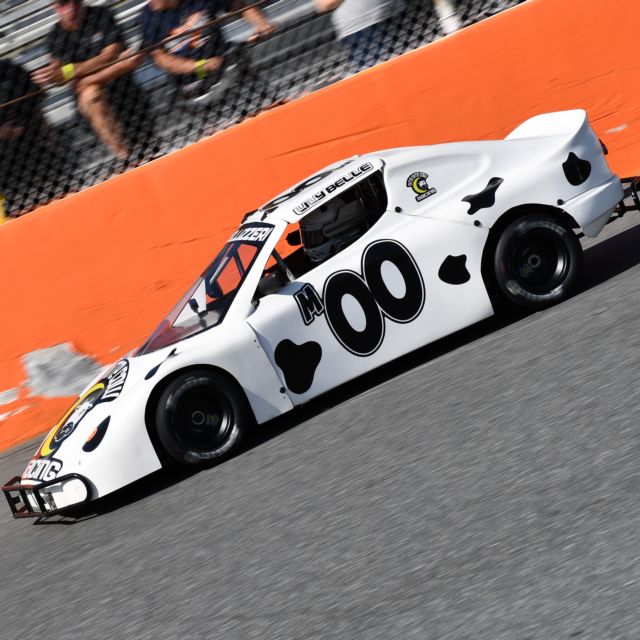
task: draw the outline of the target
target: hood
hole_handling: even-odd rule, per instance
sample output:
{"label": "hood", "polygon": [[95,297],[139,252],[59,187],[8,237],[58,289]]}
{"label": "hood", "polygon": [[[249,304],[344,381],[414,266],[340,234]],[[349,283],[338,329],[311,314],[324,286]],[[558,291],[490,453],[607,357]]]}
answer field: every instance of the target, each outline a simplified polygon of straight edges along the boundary
{"label": "hood", "polygon": [[22,473],[22,480],[36,482],[52,480],[63,472],[64,464],[62,458],[72,442],[85,448],[85,450],[97,447],[107,428],[109,416],[122,393],[134,384],[135,378],[139,377],[140,366],[132,366],[132,359],[126,358],[119,361],[110,368],[105,368],[84,390],[51,429]]}

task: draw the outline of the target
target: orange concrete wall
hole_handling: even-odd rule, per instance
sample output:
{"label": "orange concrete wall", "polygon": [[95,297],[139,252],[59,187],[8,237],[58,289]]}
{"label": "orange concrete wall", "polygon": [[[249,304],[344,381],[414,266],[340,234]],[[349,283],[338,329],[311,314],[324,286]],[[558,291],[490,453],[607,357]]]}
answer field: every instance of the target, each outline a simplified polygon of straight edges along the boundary
{"label": "orange concrete wall", "polygon": [[[580,107],[587,108],[594,128],[609,147],[612,168],[625,175],[640,173],[640,40],[634,20],[635,0],[533,0],[411,53],[256,118],[206,140],[0,227],[0,254],[4,271],[0,279],[0,391],[26,384],[20,355],[66,341],[105,364],[130,350],[145,337],[222,244],[242,214],[323,165],[346,156],[387,147],[502,137],[524,119],[541,112]],[[22,410],[0,420],[0,449],[47,429],[67,401],[32,398],[24,387],[18,401],[0,407],[0,415]]]}

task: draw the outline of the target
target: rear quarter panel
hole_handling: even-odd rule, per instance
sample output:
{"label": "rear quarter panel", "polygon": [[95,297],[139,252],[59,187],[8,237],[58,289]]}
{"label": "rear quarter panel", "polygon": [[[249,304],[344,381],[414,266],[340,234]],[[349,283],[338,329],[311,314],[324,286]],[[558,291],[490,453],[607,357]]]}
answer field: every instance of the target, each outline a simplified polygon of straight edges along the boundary
{"label": "rear quarter panel", "polygon": [[[457,143],[412,149],[402,156],[391,156],[385,171],[391,208],[399,207],[406,213],[492,228],[503,214],[513,208],[529,204],[541,204],[566,210],[589,235],[599,232],[622,193],[616,186],[617,176],[610,171],[600,143],[592,130],[584,112],[572,112],[570,130],[559,133],[552,128],[554,135],[481,142]],[[607,199],[593,198],[592,206],[572,207],[572,202],[607,183],[613,184]],[[423,198],[411,188],[411,178],[418,174],[427,175],[428,188],[433,194]]]}

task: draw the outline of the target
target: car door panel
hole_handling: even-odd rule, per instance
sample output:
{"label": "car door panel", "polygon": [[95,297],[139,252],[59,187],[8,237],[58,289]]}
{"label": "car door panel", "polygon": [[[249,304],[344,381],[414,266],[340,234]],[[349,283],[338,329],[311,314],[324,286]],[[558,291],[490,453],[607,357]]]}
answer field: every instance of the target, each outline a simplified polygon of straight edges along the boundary
{"label": "car door panel", "polygon": [[489,316],[493,311],[481,275],[481,258],[488,231],[472,226],[387,212],[375,226],[354,244],[272,295],[264,297],[248,321],[294,404],[300,404],[336,386],[417,348]]}

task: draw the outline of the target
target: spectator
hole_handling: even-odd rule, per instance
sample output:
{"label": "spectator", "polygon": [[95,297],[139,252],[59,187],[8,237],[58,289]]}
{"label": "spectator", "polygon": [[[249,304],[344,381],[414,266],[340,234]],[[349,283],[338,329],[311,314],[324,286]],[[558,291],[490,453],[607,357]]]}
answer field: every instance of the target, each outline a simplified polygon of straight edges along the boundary
{"label": "spectator", "polygon": [[[18,139],[26,133],[31,126],[40,127],[44,122],[41,109],[42,95],[31,95],[31,96],[8,106],[3,106],[0,112],[0,140],[6,141]],[[5,104],[28,94],[38,93],[38,88],[31,80],[28,73],[19,65],[8,59],[0,59],[0,104]]]}
{"label": "spectator", "polygon": [[56,182],[65,163],[65,154],[55,132],[45,120],[42,110],[42,95],[38,94],[38,88],[32,81],[27,71],[11,60],[3,59],[0,63],[0,106],[25,96],[29,96],[11,105],[0,107],[0,199],[6,212],[13,213],[37,205],[46,183]]}
{"label": "spectator", "polygon": [[[157,44],[169,37],[174,37],[171,41],[153,50],[151,54],[153,61],[158,67],[177,78],[179,84],[183,87],[203,79],[215,80],[222,69],[226,45],[220,27],[216,24],[205,27],[206,24],[214,20],[220,10],[229,11],[237,7],[242,8],[244,2],[235,2],[231,0],[150,0],[141,13],[143,36],[143,47]],[[243,17],[255,27],[255,37],[266,36],[273,32],[273,27],[256,7],[243,10]],[[201,25],[203,29],[194,31]]]}
{"label": "spectator", "polygon": [[391,51],[391,46],[385,42],[388,37],[392,19],[404,12],[405,8],[405,0],[315,0],[316,9],[320,12],[333,11],[331,17],[336,35],[346,49],[350,65],[355,72],[371,66],[381,60],[386,59]]}
{"label": "spectator", "polygon": [[47,44],[51,58],[50,64],[33,73],[33,79],[40,85],[60,84],[69,80],[77,98],[78,110],[89,122],[98,137],[118,159],[124,160],[129,157],[134,145],[150,137],[152,126],[148,113],[148,102],[146,96],[134,82],[131,73],[141,61],[141,55],[129,57],[130,51],[125,50],[125,41],[111,11],[104,7],[83,5],[82,0],[54,0],[53,4],[58,20],[48,35]]}
{"label": "spectator", "polygon": [[450,0],[433,0],[433,5],[439,20],[440,26],[444,34],[447,35],[453,33],[461,28],[461,24],[455,8]]}

